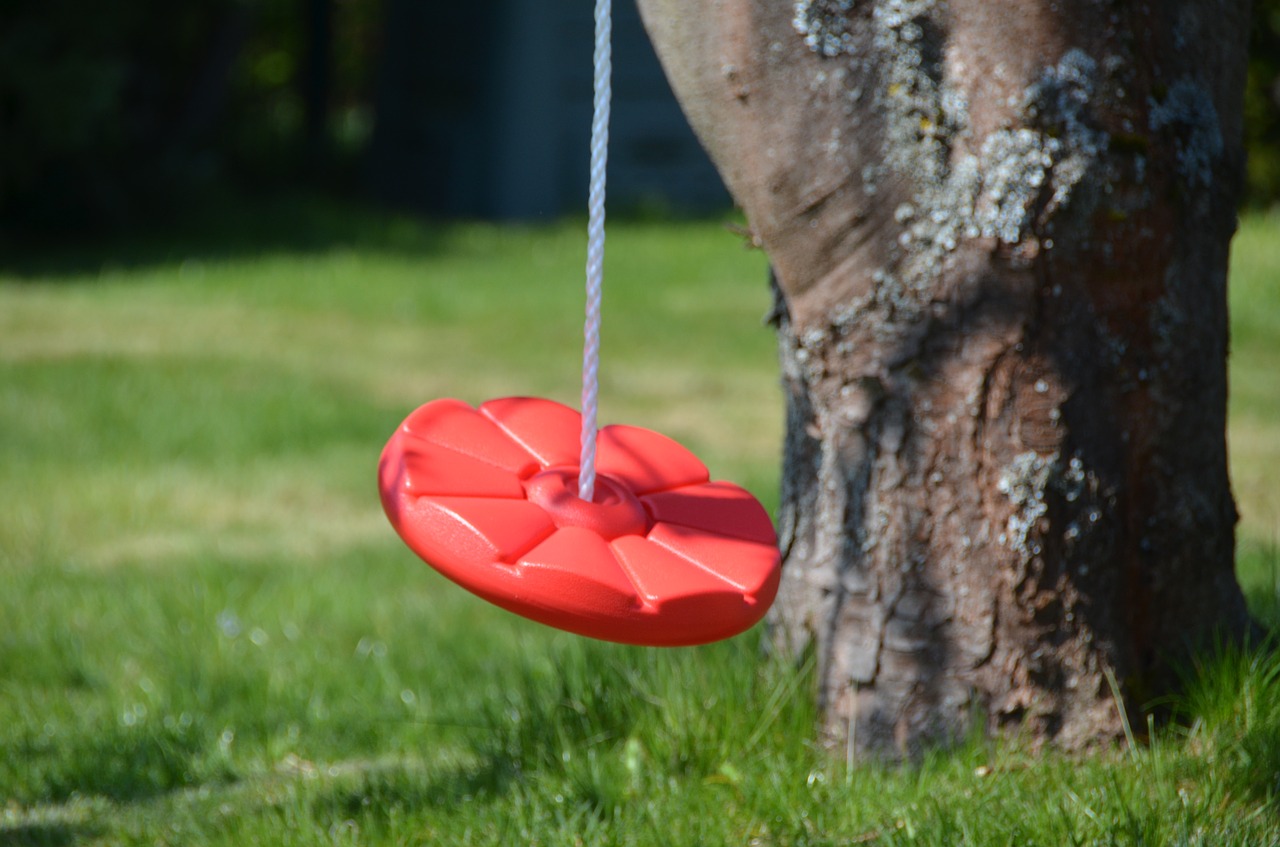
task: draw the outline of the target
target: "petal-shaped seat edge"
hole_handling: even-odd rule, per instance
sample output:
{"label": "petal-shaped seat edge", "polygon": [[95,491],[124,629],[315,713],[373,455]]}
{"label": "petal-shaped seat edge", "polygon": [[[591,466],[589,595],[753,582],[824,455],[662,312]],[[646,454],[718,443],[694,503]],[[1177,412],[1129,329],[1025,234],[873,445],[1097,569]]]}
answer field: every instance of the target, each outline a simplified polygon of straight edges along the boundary
{"label": "petal-shaped seat edge", "polygon": [[542,466],[539,460],[519,444],[491,419],[463,401],[447,398],[432,401],[417,408],[403,422],[402,431],[412,437],[434,443],[468,455],[521,476],[528,475]]}
{"label": "petal-shaped seat edge", "polygon": [[512,397],[491,400],[478,407],[479,411],[491,420],[524,449],[539,459],[545,468],[556,465],[577,465],[580,459],[582,417],[579,412],[558,402],[539,398]]}
{"label": "petal-shaped seat edge", "polygon": [[413,438],[404,438],[398,444],[400,460],[403,465],[402,483],[407,494],[414,496],[433,495],[525,499],[524,488],[516,474],[472,456],[435,443]]}
{"label": "petal-shaped seat edge", "polygon": [[648,540],[666,549],[735,586],[747,596],[755,599],[776,575],[780,567],[780,555],[776,546],[719,535],[715,535],[675,524],[659,522],[654,524],[647,536]]}
{"label": "petal-shaped seat edge", "polygon": [[596,469],[598,473],[607,475],[623,482],[638,496],[709,481],[709,472],[700,460],[679,443],[655,431],[627,425],[611,425],[600,429],[597,441]]}
{"label": "petal-shaped seat edge", "polygon": [[727,536],[769,545],[777,544],[776,534],[767,511],[751,493],[731,482],[712,481],[706,483],[651,493],[641,498],[654,520],[688,527],[712,534]]}

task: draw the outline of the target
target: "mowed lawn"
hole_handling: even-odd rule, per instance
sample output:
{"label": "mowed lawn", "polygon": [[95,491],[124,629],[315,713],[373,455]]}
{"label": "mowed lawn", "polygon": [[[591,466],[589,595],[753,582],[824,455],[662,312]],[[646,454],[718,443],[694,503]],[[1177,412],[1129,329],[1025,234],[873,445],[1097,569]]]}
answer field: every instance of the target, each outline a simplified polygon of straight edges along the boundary
{"label": "mowed lawn", "polygon": [[[1142,743],[1085,757],[1034,756],[1024,743],[980,740],[905,768],[850,763],[817,744],[809,674],[761,656],[758,633],[699,649],[651,650],[602,644],[547,630],[491,608],[435,575],[399,543],[380,512],[373,477],[381,445],[412,407],[441,395],[472,401],[528,392],[578,405],[584,237],[577,222],[536,228],[430,224],[324,204],[294,201],[217,214],[167,235],[0,258],[0,845],[452,845],[456,844],[623,845],[1254,845],[1280,842],[1280,661],[1262,652],[1206,657],[1176,709],[1187,719]],[[782,419],[763,259],[719,221],[614,223],[607,252],[601,409],[603,418],[664,430],[700,454],[716,476],[737,479],[775,507]],[[1231,444],[1242,517],[1240,573],[1255,610],[1275,623],[1280,560],[1280,217],[1246,219],[1234,253]]]}

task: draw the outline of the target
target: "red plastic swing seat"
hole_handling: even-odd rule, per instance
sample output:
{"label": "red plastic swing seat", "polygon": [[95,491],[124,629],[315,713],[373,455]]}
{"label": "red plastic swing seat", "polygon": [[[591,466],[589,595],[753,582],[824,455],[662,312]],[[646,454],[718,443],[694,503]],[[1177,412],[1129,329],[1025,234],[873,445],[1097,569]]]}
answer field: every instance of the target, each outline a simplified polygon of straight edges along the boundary
{"label": "red plastic swing seat", "polygon": [[379,470],[382,504],[391,523],[413,551],[452,581],[500,607],[548,625],[602,640],[653,646],[678,646],[710,642],[737,635],[759,621],[775,598],[780,578],[780,559],[773,527],[766,511],[750,493],[731,483],[710,481],[706,467],[693,454],[668,437],[639,427],[612,425],[598,433],[596,493],[591,503],[578,498],[581,414],[565,405],[538,398],[503,398],[474,407],[452,398],[432,401],[412,412],[384,447]]}

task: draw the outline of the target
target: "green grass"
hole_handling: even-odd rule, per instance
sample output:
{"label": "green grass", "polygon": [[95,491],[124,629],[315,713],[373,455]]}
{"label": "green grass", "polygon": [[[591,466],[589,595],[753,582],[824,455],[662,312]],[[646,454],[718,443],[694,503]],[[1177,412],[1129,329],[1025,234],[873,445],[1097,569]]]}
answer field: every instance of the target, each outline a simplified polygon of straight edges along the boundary
{"label": "green grass", "polygon": [[1280,471],[1280,212],[1244,218],[1234,243],[1230,286],[1232,309],[1232,354],[1230,362],[1230,423],[1229,438],[1233,484],[1241,515],[1238,569],[1252,604],[1272,620],[1280,620],[1280,490],[1275,481]]}
{"label": "green grass", "polygon": [[[577,404],[584,238],[576,222],[538,229],[430,224],[294,201],[234,215],[211,213],[196,226],[151,238],[0,258],[0,845],[136,844],[947,845],[1252,845],[1280,843],[1280,660],[1262,651],[1206,657],[1179,708],[1188,719],[1140,749],[1035,757],[1025,743],[981,741],[900,769],[847,762],[819,744],[809,675],[761,656],[757,634],[697,649],[649,650],[601,644],[550,631],[491,608],[437,577],[398,543],[379,511],[373,480],[377,451],[406,413],[425,399],[535,393]],[[762,259],[716,222],[620,223],[609,232],[602,415],[667,431],[774,506],[781,416]],[[1270,478],[1280,467],[1280,219],[1247,219],[1235,250],[1232,439],[1243,516],[1240,574],[1256,610],[1276,622],[1279,569]]]}

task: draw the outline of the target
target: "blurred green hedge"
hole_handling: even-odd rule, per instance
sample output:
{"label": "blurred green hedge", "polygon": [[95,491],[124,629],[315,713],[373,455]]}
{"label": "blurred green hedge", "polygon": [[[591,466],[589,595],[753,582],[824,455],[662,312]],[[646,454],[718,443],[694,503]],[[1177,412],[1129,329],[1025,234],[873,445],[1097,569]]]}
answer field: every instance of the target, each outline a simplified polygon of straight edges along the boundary
{"label": "blurred green hedge", "polygon": [[1245,101],[1245,129],[1248,158],[1247,178],[1249,203],[1256,206],[1273,205],[1280,201],[1280,0],[1254,0],[1254,22],[1250,46],[1250,60]]}
{"label": "blurred green hedge", "polygon": [[[304,60],[307,52],[307,0],[110,0],[0,0],[0,227],[64,231],[147,218],[231,185],[250,186],[326,178],[306,152]],[[324,170],[341,168],[343,150],[361,146],[368,79],[377,37],[378,0],[319,0],[334,21],[328,81]]]}
{"label": "blurred green hedge", "polygon": [[[368,137],[384,0],[109,0],[0,0],[0,232],[27,229],[59,232],[152,217],[224,189],[284,185],[329,188],[358,185],[359,159]],[[1280,0],[1256,0],[1246,104],[1249,204],[1268,205],[1280,201]],[[308,47],[320,36],[309,23],[318,12],[330,21],[323,79],[316,79],[307,65]],[[323,90],[324,108],[316,115],[314,91]],[[475,13],[497,14],[491,2]]]}

